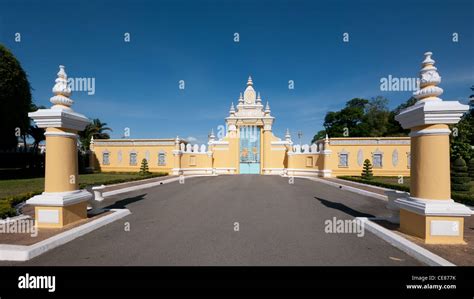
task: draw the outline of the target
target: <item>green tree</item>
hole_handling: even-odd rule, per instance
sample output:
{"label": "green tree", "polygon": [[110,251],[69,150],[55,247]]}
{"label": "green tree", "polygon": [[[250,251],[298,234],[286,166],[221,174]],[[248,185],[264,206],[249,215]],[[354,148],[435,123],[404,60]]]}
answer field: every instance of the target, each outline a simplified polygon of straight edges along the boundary
{"label": "green tree", "polygon": [[141,165],[139,173],[141,175],[145,175],[150,174],[149,169],[148,163],[147,159],[143,158],[141,162]]}
{"label": "green tree", "polygon": [[470,184],[469,186],[470,179],[468,175],[468,169],[466,165],[466,162],[460,157],[458,157],[454,162],[452,167],[451,174],[451,186],[453,191],[462,192],[466,192],[470,190]]}
{"label": "green tree", "polygon": [[409,129],[403,129],[400,124],[396,119],[395,121],[395,116],[397,115],[403,110],[415,104],[417,100],[413,97],[409,98],[406,102],[401,104],[391,111],[389,113],[387,128],[386,134],[383,136],[400,137],[407,137],[410,131]]}
{"label": "green tree", "polygon": [[359,130],[357,126],[362,122],[364,117],[366,105],[368,104],[368,100],[365,99],[355,98],[346,103],[346,105],[341,111],[333,112],[328,112],[325,117],[324,125],[325,131],[329,136],[334,137],[344,137],[344,133],[347,132],[351,136],[358,136],[363,133]]}
{"label": "green tree", "polygon": [[[474,142],[474,107],[473,103],[470,103],[470,110],[462,116],[460,121],[456,124],[449,126],[452,132],[450,136],[451,154],[451,160],[453,161],[457,159],[458,157],[462,157],[465,161],[469,161],[472,158],[474,158],[474,152],[473,148]],[[470,99],[474,99],[474,95],[471,95]],[[474,90],[474,86],[470,89]]]}
{"label": "green tree", "polygon": [[[325,129],[318,132],[313,138],[312,142],[321,139],[327,134],[331,137],[372,137],[395,136],[407,136],[409,130],[404,130],[394,118],[402,110],[414,104],[417,100],[412,98],[400,105],[391,112],[388,108],[388,99],[382,96],[378,96],[369,100],[359,98],[355,98],[347,102],[345,107],[339,111],[331,111],[326,114],[324,124]],[[348,136],[343,136],[346,131]]]}
{"label": "green tree", "polygon": [[80,140],[82,147],[83,150],[86,151],[90,149],[90,145],[91,137],[93,137],[96,139],[110,139],[110,135],[105,131],[112,131],[112,129],[108,127],[107,128],[107,123],[104,123],[99,120],[101,119],[95,118],[97,119],[93,119],[91,123],[87,125],[85,129],[79,133]]}
{"label": "green tree", "polygon": [[45,129],[37,127],[36,125],[33,125],[29,127],[28,131],[28,135],[33,138],[34,142],[33,144],[33,148],[35,153],[37,152],[39,147],[39,143],[44,140],[45,140],[45,134],[44,136],[45,130]]}
{"label": "green tree", "polygon": [[26,135],[28,130],[29,124],[28,112],[32,103],[31,88],[27,78],[27,75],[21,66],[19,62],[9,50],[0,44],[0,138],[0,149],[10,149],[16,147],[18,141],[18,137],[22,136],[24,141],[26,141]]}
{"label": "green tree", "polygon": [[361,174],[361,177],[364,179],[371,180],[373,177],[372,165],[369,159],[365,159],[363,166],[363,170]]}
{"label": "green tree", "polygon": [[[39,145],[41,141],[45,140],[45,129],[39,127],[32,123],[31,119],[30,121],[30,125],[28,129],[27,134],[34,140],[33,147],[35,153],[37,153]],[[46,107],[42,106],[36,106],[33,102],[30,107],[30,112],[33,112],[38,110],[39,109],[46,109]]]}
{"label": "green tree", "polygon": [[325,138],[326,134],[326,131],[325,130],[321,130],[315,135],[314,136],[311,142],[312,144],[321,139]]}
{"label": "green tree", "polygon": [[361,134],[368,137],[372,137],[385,136],[387,132],[389,120],[390,112],[388,108],[388,99],[380,96],[371,99],[367,104],[365,108],[365,113],[362,121],[360,125],[359,124]]}

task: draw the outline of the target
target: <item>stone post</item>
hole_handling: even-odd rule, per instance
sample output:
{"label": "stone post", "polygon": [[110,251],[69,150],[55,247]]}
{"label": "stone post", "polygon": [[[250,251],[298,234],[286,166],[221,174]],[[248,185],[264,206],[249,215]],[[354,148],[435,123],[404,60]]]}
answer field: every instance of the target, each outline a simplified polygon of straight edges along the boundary
{"label": "stone post", "polygon": [[322,152],[323,158],[323,168],[321,171],[321,175],[319,176],[326,177],[330,177],[332,176],[332,172],[330,162],[330,155],[332,154],[332,150],[330,148],[330,141],[328,135],[326,134],[324,142],[324,148]]}
{"label": "stone post", "polygon": [[181,173],[181,161],[182,151],[180,147],[180,140],[178,136],[177,136],[175,140],[175,147],[173,151],[172,150],[173,156],[173,167],[171,171],[172,175],[180,175]]}
{"label": "stone post", "polygon": [[450,145],[449,138],[450,130],[447,124],[455,124],[459,122],[461,116],[468,110],[468,106],[455,101],[444,101],[437,97],[442,94],[443,90],[437,86],[441,81],[430,52],[426,52],[420,73],[420,89],[414,93],[414,97],[418,100],[414,105],[400,112],[396,117],[404,129],[411,129],[411,141],[410,198],[398,198],[394,203],[400,207],[400,228],[404,232],[424,239],[425,243],[436,244],[463,244],[464,216],[471,216],[471,210],[464,205],[454,202],[451,198],[450,173]]}
{"label": "stone post", "polygon": [[35,206],[35,218],[38,227],[61,227],[79,220],[87,218],[87,201],[92,198],[92,194],[85,190],[78,190],[78,168],[77,133],[86,127],[89,121],[84,115],[74,112],[71,108],[73,100],[69,98],[71,91],[67,84],[67,75],[64,70],[64,66],[60,66],[56,83],[53,88],[54,95],[50,100],[53,105],[50,109],[41,109],[29,114],[39,128],[46,128],[45,192],[30,199],[26,203]]}
{"label": "stone post", "polygon": [[272,129],[273,119],[270,115],[271,112],[270,107],[267,101],[264,113],[265,117],[268,117],[263,119],[263,133],[262,140],[263,154],[261,158],[262,167],[261,165],[262,170],[261,174],[269,174],[272,172],[268,169],[269,167],[269,160],[271,156],[271,149]]}

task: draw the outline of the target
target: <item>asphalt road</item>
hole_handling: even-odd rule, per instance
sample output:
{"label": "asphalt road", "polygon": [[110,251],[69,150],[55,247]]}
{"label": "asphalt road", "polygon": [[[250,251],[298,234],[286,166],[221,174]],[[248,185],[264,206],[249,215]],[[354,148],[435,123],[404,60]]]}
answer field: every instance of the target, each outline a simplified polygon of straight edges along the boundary
{"label": "asphalt road", "polygon": [[[383,202],[345,191],[320,183],[303,179],[295,179],[294,184],[289,184],[288,179],[277,176],[238,175],[234,176],[202,177],[187,179],[184,184],[172,183],[131,193],[116,199],[115,207],[125,207],[131,210],[132,214],[42,255],[27,262],[1,262],[0,265],[328,265],[332,266],[341,265],[420,265],[419,262],[367,231],[362,238],[353,233],[325,233],[325,221],[334,219],[352,219],[358,216],[382,216],[386,212]],[[235,231],[237,222],[239,230]]]}

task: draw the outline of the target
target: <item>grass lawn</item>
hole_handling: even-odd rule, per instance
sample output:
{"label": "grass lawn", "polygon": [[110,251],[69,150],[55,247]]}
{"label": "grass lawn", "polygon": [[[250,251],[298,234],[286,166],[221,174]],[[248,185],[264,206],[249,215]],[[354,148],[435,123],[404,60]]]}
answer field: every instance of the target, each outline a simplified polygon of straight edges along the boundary
{"label": "grass lawn", "polygon": [[[10,196],[13,196],[30,192],[44,192],[44,178],[29,178],[27,179],[22,179],[0,180],[0,199]],[[161,175],[157,174],[153,174],[148,176],[141,176],[136,173],[94,173],[92,174],[83,174],[79,175],[78,181],[80,185],[80,188],[85,188],[89,186],[95,185],[116,183],[148,178]]]}
{"label": "grass lawn", "polygon": [[[13,206],[30,198],[35,194],[39,194],[44,191],[44,178],[26,178],[24,179],[18,179],[0,180],[0,219],[8,217],[12,217],[17,214]],[[81,189],[94,185],[119,183],[124,182],[133,181],[166,175],[166,173],[154,173],[147,175],[140,175],[137,173],[95,173],[93,174],[85,174],[79,175],[78,181]]]}
{"label": "grass lawn", "polygon": [[398,181],[401,180],[397,177],[387,177],[375,176],[372,181],[390,184],[397,185],[402,185],[408,187],[410,187],[410,177],[404,177],[403,176],[402,181]]}

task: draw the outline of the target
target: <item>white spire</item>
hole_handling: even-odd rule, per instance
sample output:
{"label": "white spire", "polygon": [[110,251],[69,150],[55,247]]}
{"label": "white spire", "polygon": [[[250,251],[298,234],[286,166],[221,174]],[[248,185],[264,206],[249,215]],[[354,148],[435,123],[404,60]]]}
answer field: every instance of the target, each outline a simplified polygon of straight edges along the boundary
{"label": "white spire", "polygon": [[240,92],[239,101],[238,99],[239,104],[243,104],[244,100],[242,93],[243,92]]}
{"label": "white spire", "polygon": [[438,97],[443,93],[443,89],[439,88],[437,85],[441,82],[441,78],[438,73],[437,69],[434,65],[435,61],[431,58],[432,52],[424,52],[425,58],[422,63],[422,68],[420,71],[420,89],[413,93],[415,98],[420,101],[425,101],[429,100],[442,101]]}
{"label": "white spire", "polygon": [[288,141],[291,141],[291,135],[289,129],[287,128],[285,135],[285,139]]}
{"label": "white spire", "polygon": [[232,102],[229,112],[232,116],[233,115],[235,114],[235,108],[233,102]]}
{"label": "white spire", "polygon": [[257,104],[261,103],[261,99],[260,92],[258,92],[257,95],[257,99],[256,100]]}
{"label": "white spire", "polygon": [[248,79],[247,85],[251,85],[249,86],[253,85],[253,82],[251,76],[249,76]]}
{"label": "white spire", "polygon": [[268,101],[266,102],[265,113],[270,113],[271,112],[269,102]]}
{"label": "white spire", "polygon": [[62,65],[59,66],[59,71],[57,74],[58,78],[54,81],[56,82],[52,90],[55,96],[51,97],[50,101],[54,106],[59,105],[64,107],[58,107],[64,109],[65,107],[69,108],[74,102],[73,100],[69,98],[71,94],[71,90],[68,86],[67,81],[67,75],[65,71],[65,67]]}
{"label": "white spire", "polygon": [[211,131],[208,137],[209,141],[214,141],[215,139],[215,137],[214,132],[212,127],[211,130]]}

